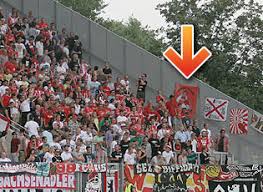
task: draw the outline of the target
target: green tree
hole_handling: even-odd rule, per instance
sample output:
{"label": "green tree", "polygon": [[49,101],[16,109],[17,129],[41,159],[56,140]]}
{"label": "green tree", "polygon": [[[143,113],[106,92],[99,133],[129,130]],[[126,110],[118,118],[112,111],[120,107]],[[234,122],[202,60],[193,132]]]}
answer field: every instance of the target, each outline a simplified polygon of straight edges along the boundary
{"label": "green tree", "polygon": [[71,7],[74,11],[78,12],[83,15],[93,20],[94,20],[98,19],[98,16],[107,5],[108,4],[105,4],[103,0],[59,0],[59,2],[68,7]]}
{"label": "green tree", "polygon": [[77,12],[95,21],[122,37],[125,38],[155,55],[160,56],[162,55],[163,39],[158,37],[158,30],[152,30],[147,26],[143,26],[140,21],[135,18],[130,17],[127,23],[122,22],[109,19],[106,20],[99,16],[107,5],[103,0],[60,0],[58,1],[68,7],[70,7]]}
{"label": "green tree", "polygon": [[140,21],[135,18],[131,17],[130,16],[127,23],[125,23],[113,20],[108,19],[101,22],[100,22],[103,26],[122,37],[123,37],[128,40],[145,49],[155,55],[160,56],[162,55],[163,39],[159,37],[158,36],[158,31],[150,29],[148,26],[143,26]]}
{"label": "green tree", "polygon": [[207,46],[212,52],[212,57],[199,71],[197,75],[200,79],[204,80],[214,87],[220,90],[259,111],[263,112],[263,47],[263,22],[262,17],[263,9],[261,5],[251,0],[212,0],[208,1],[198,0],[174,0],[157,6],[160,11],[161,15],[165,17],[168,24],[166,31],[169,42],[174,48],[180,48],[180,24],[193,24],[195,27],[195,49],[198,50],[202,46]]}

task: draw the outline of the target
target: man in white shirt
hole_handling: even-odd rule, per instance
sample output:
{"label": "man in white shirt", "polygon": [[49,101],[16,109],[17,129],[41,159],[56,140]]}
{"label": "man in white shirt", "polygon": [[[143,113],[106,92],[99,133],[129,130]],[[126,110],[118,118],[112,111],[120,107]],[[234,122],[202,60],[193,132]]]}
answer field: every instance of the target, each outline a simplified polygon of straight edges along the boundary
{"label": "man in white shirt", "polygon": [[6,89],[10,88],[7,86],[8,82],[9,81],[4,80],[6,81],[3,81],[3,83],[0,87],[0,95],[1,97],[5,94],[6,90]]}
{"label": "man in white shirt", "polygon": [[130,86],[129,88],[130,83],[129,85],[128,75],[126,75],[123,77],[125,78],[120,81],[121,85],[125,87],[126,91],[126,93],[129,93]]}
{"label": "man in white shirt", "polygon": [[133,165],[136,164],[136,155],[131,147],[129,147],[124,156],[124,163],[129,165]]}
{"label": "man in white shirt", "polygon": [[27,117],[31,110],[30,107],[30,98],[26,98],[25,94],[24,96],[23,94],[21,97],[20,103],[21,101],[20,108],[22,116],[21,119],[22,119],[21,121],[21,125],[24,126],[27,121],[27,118],[29,117]]}
{"label": "man in white shirt", "polygon": [[60,115],[57,115],[55,120],[52,124],[53,129],[56,125],[59,129],[62,129],[64,126],[63,121],[62,123]]}
{"label": "man in white shirt", "polygon": [[211,138],[211,131],[212,130],[208,129],[208,124],[206,123],[204,123],[203,128],[201,131],[201,132],[206,131],[208,135],[208,138]]}
{"label": "man in white shirt", "polygon": [[62,67],[66,69],[67,71],[69,69],[68,64],[68,63],[67,59],[64,59],[62,65]]}
{"label": "man in white shirt", "polygon": [[160,140],[165,137],[168,133],[167,129],[167,125],[165,124],[163,124],[161,129],[158,131],[157,135],[159,139]]}
{"label": "man in white shirt", "polygon": [[111,123],[112,128],[111,128],[115,134],[122,135],[123,134],[123,130],[122,130],[120,125],[117,124],[115,119],[113,119],[112,125]]}
{"label": "man in white shirt", "polygon": [[0,33],[4,35],[5,35],[8,29],[8,25],[5,23],[5,19],[3,17],[0,21]]}
{"label": "man in white shirt", "polygon": [[26,122],[27,123],[23,126],[26,128],[27,128],[27,132],[28,132],[30,138],[32,135],[36,135],[34,136],[39,137],[38,128],[39,130],[39,125],[36,121],[35,122],[33,117],[30,117],[30,121]]}
{"label": "man in white shirt", "polygon": [[80,136],[79,134],[76,138],[80,138],[86,143],[91,143],[93,139],[93,135],[90,128],[87,128],[87,131],[85,131],[81,130]]}
{"label": "man in white shirt", "polygon": [[42,41],[44,40],[42,38],[36,42],[36,47],[38,56],[43,56],[44,54],[44,46]]}
{"label": "man in white shirt", "polygon": [[44,70],[50,69],[50,64],[46,62],[43,61],[40,65],[40,69],[46,69]]}
{"label": "man in white shirt", "polygon": [[60,74],[64,74],[68,71],[67,70],[64,66],[63,68],[63,62],[64,62],[62,58],[59,62],[57,67],[56,68],[57,73]]}
{"label": "man in white shirt", "polygon": [[154,156],[151,160],[151,164],[154,165],[164,165],[166,163],[164,158],[163,157],[161,152],[159,151],[158,151],[156,156]]}
{"label": "man in white shirt", "polygon": [[64,140],[60,141],[60,144],[62,147],[68,145],[69,146],[68,151],[71,152],[72,152],[76,145],[75,141],[72,140],[72,136],[70,135],[69,135],[65,138],[67,139],[62,139]]}
{"label": "man in white shirt", "polygon": [[47,143],[51,144],[52,142],[53,144],[53,137],[52,133],[46,130],[42,132],[42,137],[46,137],[47,139]]}
{"label": "man in white shirt", "polygon": [[116,109],[115,105],[114,104],[114,99],[112,99],[109,101],[108,108],[112,110],[112,111]]}
{"label": "man in white shirt", "polygon": [[121,111],[119,116],[117,118],[117,123],[121,126],[125,126],[128,120],[128,118],[124,115],[124,111]]}
{"label": "man in white shirt", "polygon": [[25,98],[25,96],[23,96],[21,100],[20,109],[22,113],[25,112],[30,112],[31,111],[30,106],[30,99],[29,98]]}
{"label": "man in white shirt", "polygon": [[26,50],[25,46],[22,42],[23,40],[20,36],[17,43],[15,43],[15,49],[17,52],[17,58],[21,60],[21,58],[22,60],[26,52]]}
{"label": "man in white shirt", "polygon": [[163,151],[162,156],[165,160],[166,165],[167,164],[170,164],[171,159],[175,156],[174,155],[172,151],[170,150],[172,149],[170,145],[166,145],[165,147],[165,151]]}
{"label": "man in white shirt", "polygon": [[65,162],[72,162],[73,161],[73,157],[71,153],[70,151],[69,153],[69,147],[70,147],[67,143],[64,147],[64,151],[62,152],[61,157],[64,163]]}
{"label": "man in white shirt", "polygon": [[60,138],[59,136],[55,135],[53,137],[53,142],[49,145],[56,148],[60,150],[61,150],[61,146],[59,142]]}

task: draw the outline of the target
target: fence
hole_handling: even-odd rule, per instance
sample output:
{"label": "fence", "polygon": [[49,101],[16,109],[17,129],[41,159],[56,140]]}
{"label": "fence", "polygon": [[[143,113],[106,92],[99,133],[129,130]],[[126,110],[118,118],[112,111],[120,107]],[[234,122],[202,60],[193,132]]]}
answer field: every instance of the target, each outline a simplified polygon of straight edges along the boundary
{"label": "fence", "polygon": [[[187,80],[183,79],[172,66],[161,59],[155,56],[130,42],[120,37],[76,12],[64,6],[56,1],[50,0],[4,0],[3,6],[5,6],[7,10],[11,8],[8,5],[16,8],[25,14],[29,11],[32,11],[34,16],[38,18],[44,17],[50,22],[55,22],[58,30],[64,28],[79,35],[85,49],[84,58],[88,60],[92,65],[103,65],[105,61],[109,62],[113,70],[114,75],[119,76],[128,73],[133,91],[136,89],[136,80],[141,73],[148,73],[148,86],[146,90],[146,94],[148,99],[153,101],[157,90],[162,90],[166,96],[173,92],[176,83],[195,85],[199,87],[199,93],[197,105],[198,110],[196,117],[199,121],[199,123],[203,122],[208,123],[213,133],[218,133],[220,128],[224,127],[229,129],[230,120],[229,115],[231,109],[248,109],[248,113],[249,125],[251,122],[251,118],[254,111],[250,108],[206,84],[194,78]],[[263,154],[257,152],[262,149],[263,145],[262,141],[262,135],[254,129],[250,127],[248,134],[244,136],[234,135],[230,135],[231,145],[230,147],[236,158],[241,163],[261,162],[263,159]],[[222,99],[229,101],[228,107],[226,111],[227,120],[223,121],[217,121],[204,118],[205,102],[207,97]]]}

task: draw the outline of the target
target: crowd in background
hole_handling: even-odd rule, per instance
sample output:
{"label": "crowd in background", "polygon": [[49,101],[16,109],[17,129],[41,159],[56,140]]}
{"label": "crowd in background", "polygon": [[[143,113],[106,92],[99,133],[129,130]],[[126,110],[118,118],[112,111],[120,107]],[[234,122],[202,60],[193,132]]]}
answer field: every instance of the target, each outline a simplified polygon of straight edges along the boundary
{"label": "crowd in background", "polygon": [[[136,94],[131,91],[129,78],[126,74],[122,77],[113,77],[109,62],[102,67],[95,66],[85,61],[82,54],[82,45],[78,36],[64,29],[60,32],[56,31],[56,23],[48,24],[44,18],[38,19],[34,18],[31,11],[25,16],[20,15],[16,9],[12,9],[7,18],[1,8],[0,13],[0,113],[11,120],[19,131],[13,131],[11,141],[7,143],[7,131],[1,132],[0,145],[0,162],[69,162],[90,163],[123,162],[129,164],[141,163],[164,164],[174,164],[197,163],[205,164],[218,162],[213,157],[214,151],[228,152],[229,142],[225,129],[221,129],[217,137],[213,138],[208,124],[204,124],[199,128],[197,120],[190,119],[186,110],[183,105],[174,105],[174,95],[167,98],[158,91],[155,103],[148,102],[145,93],[147,86],[147,74],[139,75]],[[199,152],[201,153],[199,160],[196,156]]]}

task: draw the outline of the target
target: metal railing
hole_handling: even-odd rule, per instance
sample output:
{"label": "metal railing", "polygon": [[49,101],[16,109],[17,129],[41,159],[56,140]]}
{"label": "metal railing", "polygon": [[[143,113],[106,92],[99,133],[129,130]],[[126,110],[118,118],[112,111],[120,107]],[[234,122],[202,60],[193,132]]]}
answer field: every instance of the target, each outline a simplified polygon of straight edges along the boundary
{"label": "metal railing", "polygon": [[[210,161],[216,164],[222,165],[229,164],[234,164],[236,163],[234,159],[234,155],[232,153],[228,152],[222,152],[214,151],[209,154],[210,155],[209,157]],[[200,158],[201,152],[197,152],[197,161],[199,165],[200,162]]]}

